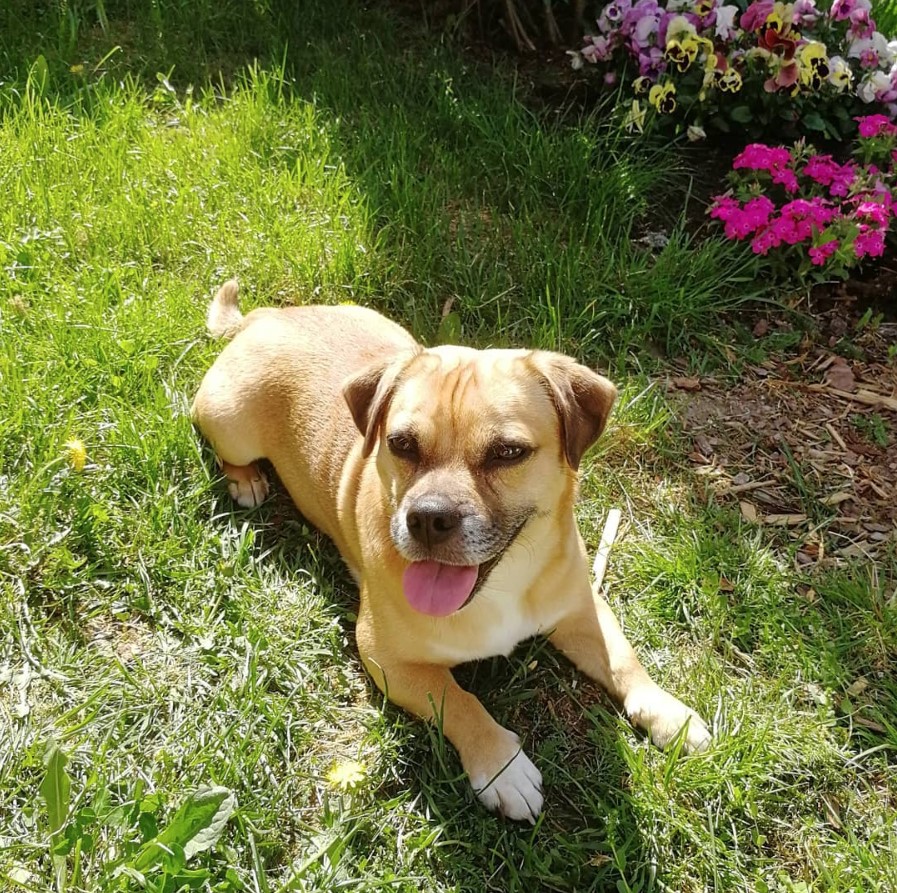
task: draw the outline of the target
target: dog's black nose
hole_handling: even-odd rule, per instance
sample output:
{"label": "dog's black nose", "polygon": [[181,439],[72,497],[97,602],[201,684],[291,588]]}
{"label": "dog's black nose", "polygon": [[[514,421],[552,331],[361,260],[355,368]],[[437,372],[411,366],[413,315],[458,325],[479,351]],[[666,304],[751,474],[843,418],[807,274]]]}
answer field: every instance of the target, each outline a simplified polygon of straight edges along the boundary
{"label": "dog's black nose", "polygon": [[406,521],[408,530],[415,540],[429,548],[445,541],[453,534],[460,524],[462,515],[451,503],[446,500],[430,497],[419,501],[407,512]]}

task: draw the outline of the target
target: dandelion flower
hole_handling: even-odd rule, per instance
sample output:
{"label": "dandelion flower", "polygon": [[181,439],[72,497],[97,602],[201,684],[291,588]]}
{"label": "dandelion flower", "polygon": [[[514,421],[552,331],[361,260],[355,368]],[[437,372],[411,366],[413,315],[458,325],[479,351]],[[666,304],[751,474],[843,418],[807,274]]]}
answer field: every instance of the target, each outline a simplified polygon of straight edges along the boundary
{"label": "dandelion flower", "polygon": [[72,468],[77,472],[82,472],[86,464],[87,456],[86,449],[84,443],[78,439],[65,442],[66,457]]}
{"label": "dandelion flower", "polygon": [[335,763],[326,775],[327,782],[333,787],[341,791],[353,791],[366,779],[366,769],[360,762],[350,760]]}

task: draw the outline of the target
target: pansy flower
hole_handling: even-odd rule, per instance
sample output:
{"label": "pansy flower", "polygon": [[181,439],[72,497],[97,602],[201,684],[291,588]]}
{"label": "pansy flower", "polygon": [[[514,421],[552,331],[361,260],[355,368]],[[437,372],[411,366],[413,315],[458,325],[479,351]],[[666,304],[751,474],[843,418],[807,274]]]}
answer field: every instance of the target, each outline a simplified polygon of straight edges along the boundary
{"label": "pansy flower", "polygon": [[675,111],[677,103],[675,98],[676,90],[675,84],[671,81],[667,81],[664,85],[656,84],[652,86],[649,92],[649,102],[662,114],[671,114]]}

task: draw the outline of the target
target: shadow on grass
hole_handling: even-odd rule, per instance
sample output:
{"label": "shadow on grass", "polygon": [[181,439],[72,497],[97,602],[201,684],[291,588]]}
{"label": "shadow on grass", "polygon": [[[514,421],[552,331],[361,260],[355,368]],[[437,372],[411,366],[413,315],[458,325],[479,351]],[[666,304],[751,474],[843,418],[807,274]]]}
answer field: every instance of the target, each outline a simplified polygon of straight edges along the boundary
{"label": "shadow on grass", "polygon": [[[139,15],[106,3],[106,29],[91,24],[90,4],[73,4],[82,11],[77,30],[48,14],[24,36],[19,24],[6,39],[6,54],[22,88],[29,64],[43,50],[50,61],[46,93],[88,114],[98,73],[70,73],[66,63],[82,54],[95,61],[122,46],[109,60],[108,81],[133,71],[146,78],[159,112],[176,116],[186,85],[245,80],[245,66],[257,58],[263,70],[285,72],[254,83],[256,91],[270,93],[269,119],[276,132],[280,103],[311,102],[336,155],[372,216],[378,270],[355,288],[359,297],[402,320],[425,340],[457,339],[482,345],[528,344],[563,349],[589,360],[618,361],[686,348],[718,327],[715,313],[759,294],[745,257],[720,241],[694,242],[678,227],[683,194],[689,186],[662,147],[627,142],[601,109],[586,117],[530,111],[511,73],[451,52],[433,35],[379,7],[362,10],[352,2],[184,3],[170,0],[153,4],[158,13]],[[259,147],[261,162],[293,169],[302,153],[285,131],[275,147]],[[660,248],[639,241],[659,226]],[[170,79],[157,83],[155,76],[175,66]]]}
{"label": "shadow on grass", "polygon": [[[368,702],[381,706],[383,728],[398,729],[397,764],[377,783],[376,800],[381,803],[411,801],[437,835],[426,857],[433,870],[465,891],[600,890],[624,877],[633,889],[650,889],[649,876],[654,859],[650,846],[642,840],[628,790],[627,736],[636,735],[597,684],[585,678],[542,637],[522,643],[509,658],[500,657],[464,664],[453,671],[460,685],[475,694],[500,724],[520,734],[524,750],[542,772],[546,796],[545,811],[536,826],[510,822],[489,814],[477,801],[455,751],[436,724],[421,722],[388,702],[362,671],[353,639],[358,593],[333,544],[301,519],[272,468],[268,467],[273,485],[271,502],[244,516],[255,529],[254,550],[272,564],[278,577],[288,579],[309,574],[341,625],[351,649],[344,653],[365,679]],[[349,849],[359,861],[378,836],[378,828],[361,823],[355,827]]]}
{"label": "shadow on grass", "polygon": [[[718,324],[715,309],[746,296],[742,273],[720,247],[696,248],[676,234],[660,254],[637,247],[641,215],[664,195],[662,156],[624,152],[597,116],[570,128],[535,116],[515,99],[515,87],[505,74],[489,72],[449,53],[381,10],[336,3],[156,2],[131,22],[127,3],[105,3],[109,31],[87,23],[97,4],[67,4],[82,20],[44,18],[31,29],[30,6],[18,1],[18,22],[3,21],[6,58],[21,75],[41,50],[47,53],[51,81],[43,89],[91,115],[90,86],[79,81],[117,43],[108,81],[132,67],[150,82],[177,62],[172,89],[160,82],[158,100],[147,101],[166,114],[184,100],[186,81],[204,82],[218,65],[232,75],[257,54],[269,71],[286,56],[286,86],[276,77],[254,84],[272,131],[254,150],[258,164],[293,170],[299,159],[295,145],[279,145],[278,115],[284,104],[308,101],[375,221],[378,264],[357,293],[435,339],[445,300],[452,299],[466,341],[528,342],[563,348],[584,358],[613,357],[659,345],[677,350]],[[812,855],[787,827],[818,824],[819,797],[851,781],[840,748],[859,758],[835,698],[860,674],[871,682],[866,697],[893,690],[894,641],[881,634],[894,619],[884,584],[868,589],[865,578],[834,577],[817,585],[817,602],[796,602],[791,577],[752,534],[737,530],[734,518],[687,504],[661,524],[664,533],[620,560],[631,601],[620,604],[642,653],[702,651],[701,673],[689,672],[697,705],[708,715],[719,705],[721,738],[715,751],[676,770],[631,735],[587,685],[542,642],[525,646],[512,657],[463,668],[459,674],[503,724],[516,729],[545,775],[549,799],[545,819],[535,831],[494,822],[477,806],[452,752],[437,735],[388,707],[383,722],[412,730],[413,740],[401,747],[396,789],[414,791],[442,835],[430,854],[442,875],[466,889],[601,889],[617,881],[634,889],[652,889],[655,872],[673,890],[753,871],[767,859],[761,838],[782,837],[781,862],[789,866],[801,852],[800,872],[812,881]],[[336,593],[335,610],[348,634],[355,596],[335,552],[322,536],[303,532],[282,496],[256,514],[240,517],[257,531],[255,547],[286,581],[309,569],[318,588]],[[884,731],[860,727],[862,749],[893,744],[893,699],[871,717]],[[861,836],[862,820],[847,812],[841,822]],[[352,843],[356,865],[367,857],[361,836]],[[614,490],[607,485],[593,492],[596,502]],[[175,253],[153,263],[178,266]],[[69,69],[87,59],[86,73]]]}

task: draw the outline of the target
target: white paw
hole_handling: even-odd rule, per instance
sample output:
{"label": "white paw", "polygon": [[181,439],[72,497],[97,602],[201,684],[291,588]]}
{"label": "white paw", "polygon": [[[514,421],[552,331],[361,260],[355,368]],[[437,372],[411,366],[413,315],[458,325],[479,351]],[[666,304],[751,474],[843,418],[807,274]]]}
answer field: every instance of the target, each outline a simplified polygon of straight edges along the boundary
{"label": "white paw", "polygon": [[670,744],[687,724],[683,748],[686,753],[700,752],[707,749],[711,740],[711,734],[704,722],[697,713],[668,692],[656,685],[645,686],[630,693],[625,700],[625,709],[633,724],[647,732],[654,744],[663,749]]}
{"label": "white paw", "polygon": [[269,492],[269,485],[266,477],[263,472],[259,471],[247,479],[228,479],[228,490],[232,498],[242,507],[251,508],[259,506],[266,498]]}
{"label": "white paw", "polygon": [[479,765],[468,773],[473,788],[479,799],[486,808],[512,820],[535,822],[542,809],[543,801],[541,773],[521,749],[518,735],[501,728],[505,740],[492,765]]}

